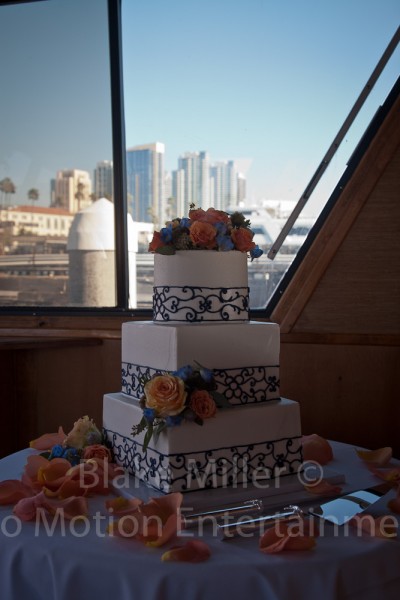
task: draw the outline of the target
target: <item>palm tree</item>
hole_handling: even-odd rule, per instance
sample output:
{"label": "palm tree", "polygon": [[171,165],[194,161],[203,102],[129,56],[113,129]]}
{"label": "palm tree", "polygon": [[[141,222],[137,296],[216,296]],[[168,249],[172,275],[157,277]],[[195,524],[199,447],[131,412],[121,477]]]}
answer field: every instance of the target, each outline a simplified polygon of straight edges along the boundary
{"label": "palm tree", "polygon": [[8,203],[10,193],[11,194],[15,194],[16,191],[16,187],[12,180],[9,177],[5,177],[0,183],[0,190],[2,193],[2,207],[4,207],[4,199],[6,204]]}
{"label": "palm tree", "polygon": [[84,198],[84,194],[83,192],[84,188],[84,184],[82,182],[78,182],[77,187],[77,191],[75,194],[75,198],[77,199],[78,203],[78,212],[80,211],[81,207],[81,202]]}
{"label": "palm tree", "polygon": [[27,196],[28,194],[28,199],[31,200],[31,201],[32,207],[34,202],[38,201],[39,197],[39,192],[36,188],[32,188],[28,191]]}

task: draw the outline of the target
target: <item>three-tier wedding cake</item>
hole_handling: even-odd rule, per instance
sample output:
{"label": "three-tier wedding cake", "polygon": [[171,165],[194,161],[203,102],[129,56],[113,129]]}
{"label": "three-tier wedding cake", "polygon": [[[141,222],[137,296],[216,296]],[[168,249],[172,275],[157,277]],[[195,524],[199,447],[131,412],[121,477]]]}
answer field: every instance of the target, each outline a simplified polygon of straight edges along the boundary
{"label": "three-tier wedding cake", "polygon": [[[280,398],[279,383],[280,332],[278,324],[249,321],[247,253],[259,254],[246,221],[235,227],[235,219],[209,208],[209,211],[191,211],[189,219],[177,219],[165,229],[155,233],[150,249],[155,250],[153,304],[153,321],[124,323],[122,327],[122,392],[104,395],[103,428],[116,462],[149,485],[163,492],[195,490],[241,484],[295,473],[301,467],[301,422],[298,402]],[[190,249],[176,250],[179,235]],[[175,243],[172,255],[168,250]]]}

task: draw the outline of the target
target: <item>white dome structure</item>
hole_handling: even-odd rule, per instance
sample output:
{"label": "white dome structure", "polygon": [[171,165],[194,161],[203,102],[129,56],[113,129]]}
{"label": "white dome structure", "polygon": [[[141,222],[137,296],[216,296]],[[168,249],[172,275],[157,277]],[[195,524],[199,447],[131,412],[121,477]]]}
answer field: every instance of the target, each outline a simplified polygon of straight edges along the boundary
{"label": "white dome structure", "polygon": [[[68,237],[67,248],[69,255],[69,302],[71,306],[100,307],[106,307],[115,306],[116,302],[114,204],[105,198],[100,198],[89,207],[77,213],[71,225]],[[134,308],[136,304],[136,253],[138,249],[138,235],[133,223],[132,217],[128,214],[127,221],[129,259],[130,299],[130,307]]]}

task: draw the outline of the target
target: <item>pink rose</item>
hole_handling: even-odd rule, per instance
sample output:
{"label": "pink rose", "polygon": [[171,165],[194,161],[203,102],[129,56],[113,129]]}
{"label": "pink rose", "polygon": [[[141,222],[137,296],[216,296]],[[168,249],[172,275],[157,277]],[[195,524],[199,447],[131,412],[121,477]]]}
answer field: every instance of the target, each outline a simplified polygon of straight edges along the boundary
{"label": "pink rose", "polygon": [[242,252],[246,252],[249,251],[257,245],[253,241],[253,232],[249,229],[241,227],[232,230],[231,235],[232,240],[234,243],[236,249]]}
{"label": "pink rose", "polygon": [[190,403],[190,407],[199,418],[204,419],[209,418],[215,416],[217,409],[215,402],[208,392],[205,390],[196,390],[191,394]]}
{"label": "pink rose", "polygon": [[109,449],[105,446],[100,444],[92,444],[94,445],[87,446],[84,450],[83,459],[87,460],[95,458],[102,460],[106,459],[108,463],[112,461],[111,453]]}
{"label": "pink rose", "polygon": [[167,374],[156,376],[145,384],[144,388],[145,396],[145,404],[147,408],[153,408],[156,412],[157,416],[164,417],[178,415],[185,407],[185,403],[187,394],[185,389],[185,385],[183,380],[175,376]]}
{"label": "pink rose", "polygon": [[190,237],[193,243],[197,246],[204,249],[212,249],[216,248],[216,238],[217,232],[215,228],[209,223],[200,221],[194,221],[190,229]]}

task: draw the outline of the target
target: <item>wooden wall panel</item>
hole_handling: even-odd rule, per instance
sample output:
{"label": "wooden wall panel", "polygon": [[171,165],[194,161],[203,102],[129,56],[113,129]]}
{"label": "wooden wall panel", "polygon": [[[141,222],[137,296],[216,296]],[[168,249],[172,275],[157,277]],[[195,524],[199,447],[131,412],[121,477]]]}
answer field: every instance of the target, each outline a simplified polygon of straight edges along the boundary
{"label": "wooden wall panel", "polygon": [[291,332],[307,331],[348,333],[387,334],[400,333],[400,146],[396,153],[360,212],[356,220],[318,284],[295,324]]}
{"label": "wooden wall panel", "polygon": [[28,446],[29,441],[46,432],[57,431],[59,424],[68,432],[76,419],[87,414],[101,427],[102,421],[102,405],[103,395],[108,392],[118,392],[121,388],[121,361],[120,340],[104,340],[102,345],[94,346],[61,347],[41,350],[40,345],[35,349],[14,350],[4,351],[0,353],[7,356],[9,363],[16,366],[10,372],[9,381],[2,379],[1,390],[2,411],[8,416],[3,424],[3,442],[0,448],[0,456]]}
{"label": "wooden wall panel", "polygon": [[387,445],[393,447],[396,456],[400,456],[400,438],[398,425],[400,421],[400,354],[397,347],[341,345],[283,344],[281,348],[281,392],[283,396],[300,401],[303,433],[316,433],[329,438],[369,448],[376,448]]}

